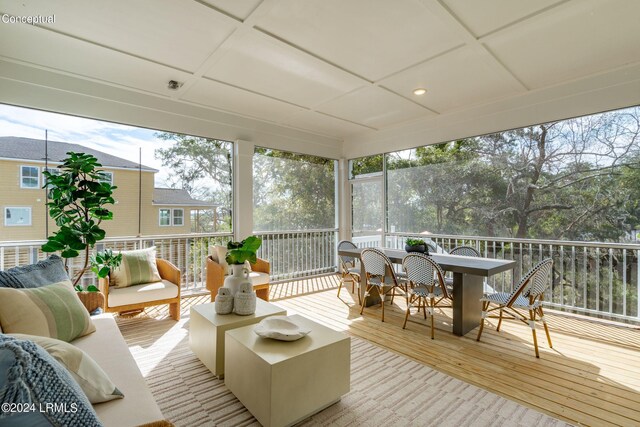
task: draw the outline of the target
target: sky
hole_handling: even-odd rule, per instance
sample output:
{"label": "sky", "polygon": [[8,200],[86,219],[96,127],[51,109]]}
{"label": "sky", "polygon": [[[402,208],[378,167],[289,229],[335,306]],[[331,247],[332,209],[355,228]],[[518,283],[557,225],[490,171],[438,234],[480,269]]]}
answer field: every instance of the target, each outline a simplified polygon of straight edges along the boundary
{"label": "sky", "polygon": [[164,186],[167,175],[163,170],[162,163],[154,157],[154,149],[170,146],[170,142],[160,140],[154,136],[156,131],[124,125],[60,114],[0,104],[0,136],[9,136],[39,139],[45,140],[45,130],[48,130],[48,140],[75,143],[133,161],[137,161],[139,156],[139,148],[142,148],[142,164],[160,170],[155,176],[155,186]]}

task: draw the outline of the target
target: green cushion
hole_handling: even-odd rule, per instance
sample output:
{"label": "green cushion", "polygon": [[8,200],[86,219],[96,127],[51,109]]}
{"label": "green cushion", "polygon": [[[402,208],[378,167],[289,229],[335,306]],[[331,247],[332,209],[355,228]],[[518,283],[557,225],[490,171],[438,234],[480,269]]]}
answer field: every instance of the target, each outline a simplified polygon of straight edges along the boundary
{"label": "green cushion", "polygon": [[110,285],[117,287],[126,287],[134,285],[156,282],[161,280],[156,263],[156,247],[151,247],[146,249],[127,251],[122,251],[123,258],[119,267],[111,271],[110,276]]}
{"label": "green cushion", "polygon": [[79,299],[70,281],[67,280],[37,288],[24,289],[0,288],[0,324],[4,333],[19,333],[49,337],[69,342],[78,337],[95,331],[95,327],[91,320],[88,312]]}

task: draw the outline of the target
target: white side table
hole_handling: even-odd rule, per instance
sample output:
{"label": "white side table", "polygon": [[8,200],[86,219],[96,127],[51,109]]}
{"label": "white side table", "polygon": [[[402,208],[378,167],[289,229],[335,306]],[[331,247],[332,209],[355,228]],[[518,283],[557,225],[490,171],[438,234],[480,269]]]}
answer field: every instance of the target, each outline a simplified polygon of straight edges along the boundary
{"label": "white side table", "polygon": [[265,317],[276,315],[286,315],[286,310],[257,298],[256,303],[256,312],[252,315],[242,316],[234,314],[218,315],[215,311],[214,303],[210,303],[193,306],[190,311],[189,343],[192,350],[209,370],[220,378],[224,377],[225,332],[232,329],[258,323]]}
{"label": "white side table", "polygon": [[333,404],[350,391],[350,338],[346,335],[314,322],[301,316],[290,316],[311,329],[310,334],[296,341],[288,342],[262,338],[255,334],[253,325],[231,330],[226,333],[225,363],[226,367],[225,384],[260,423],[266,427],[292,425]]}

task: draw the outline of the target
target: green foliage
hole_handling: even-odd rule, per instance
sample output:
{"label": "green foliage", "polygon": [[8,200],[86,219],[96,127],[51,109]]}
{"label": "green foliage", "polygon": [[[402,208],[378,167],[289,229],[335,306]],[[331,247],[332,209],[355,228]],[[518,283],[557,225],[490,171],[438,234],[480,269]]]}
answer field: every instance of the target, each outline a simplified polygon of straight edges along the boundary
{"label": "green foliage", "polygon": [[335,160],[314,156],[261,148],[256,148],[253,162],[254,196],[254,229],[263,231],[278,230],[291,230],[335,227]]}
{"label": "green foliage", "polygon": [[225,259],[228,264],[243,264],[247,260],[251,263],[255,263],[257,260],[257,252],[262,243],[261,239],[255,236],[251,236],[240,242],[229,241],[227,245],[228,251]]}
{"label": "green foliage", "polygon": [[122,260],[122,254],[120,253],[114,254],[111,249],[107,249],[97,253],[90,258],[91,269],[95,274],[99,278],[103,278],[107,277],[111,269],[117,268],[120,264]]}
{"label": "green foliage", "polygon": [[383,170],[383,163],[384,159],[382,154],[358,158],[350,160],[350,178],[354,178],[359,176],[377,173],[381,173]]}
{"label": "green foliage", "polygon": [[68,152],[68,156],[60,167],[60,173],[56,175],[47,171],[43,173],[46,180],[45,188],[49,188],[49,196],[50,200],[47,204],[50,216],[55,222],[58,228],[41,248],[45,252],[53,252],[60,251],[62,257],[67,259],[79,256],[81,251],[85,251],[85,259],[84,268],[74,277],[74,285],[76,285],[86,270],[89,262],[89,251],[99,241],[105,239],[105,231],[99,226],[103,220],[111,220],[114,214],[104,206],[115,203],[112,194],[116,187],[104,181],[103,171],[99,170],[101,165],[94,156],[82,153]]}
{"label": "green foliage", "polygon": [[418,246],[422,245],[426,246],[427,244],[424,240],[420,239],[416,239],[408,238],[405,243],[406,245],[411,246]]}
{"label": "green foliage", "polygon": [[191,196],[197,199],[211,202],[219,206],[214,224],[214,214],[208,215],[212,225],[211,230],[206,224],[203,231],[215,232],[231,230],[232,182],[232,143],[227,141],[166,132],[155,134],[159,139],[172,142],[171,147],[155,149],[155,156],[162,161],[162,165],[167,168],[170,175],[170,182],[165,184],[173,188],[182,188],[188,191]]}
{"label": "green foliage", "polygon": [[396,232],[476,235],[547,239],[617,241],[624,240],[627,233],[640,225],[640,150],[640,106],[626,109],[528,127],[387,154],[387,198],[389,231]]}

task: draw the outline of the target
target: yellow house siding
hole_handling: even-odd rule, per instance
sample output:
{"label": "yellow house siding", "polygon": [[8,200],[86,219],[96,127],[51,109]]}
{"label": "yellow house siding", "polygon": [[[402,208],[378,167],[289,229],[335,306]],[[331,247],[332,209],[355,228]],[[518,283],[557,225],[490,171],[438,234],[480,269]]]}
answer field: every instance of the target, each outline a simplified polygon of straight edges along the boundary
{"label": "yellow house siding", "polygon": [[[46,210],[46,194],[44,189],[29,189],[20,187],[20,169],[22,165],[38,167],[41,172],[45,163],[0,159],[0,208],[2,209],[0,217],[0,241],[42,240],[46,238],[45,222],[49,221],[49,234],[56,228],[53,220],[49,219]],[[126,237],[139,235],[139,204],[138,206],[140,176],[138,170],[123,170],[104,167],[104,171],[113,172],[113,184],[118,187],[114,192],[115,205],[109,206],[114,215],[114,220],[101,223],[108,237]],[[152,204],[154,184],[154,172],[143,171],[141,179],[141,235],[162,235],[191,233],[190,208],[177,206],[160,206]],[[31,207],[31,226],[5,226],[5,207]],[[181,207],[184,211],[184,225],[159,227],[159,208],[177,209]],[[42,176],[38,187],[42,186]]]}

